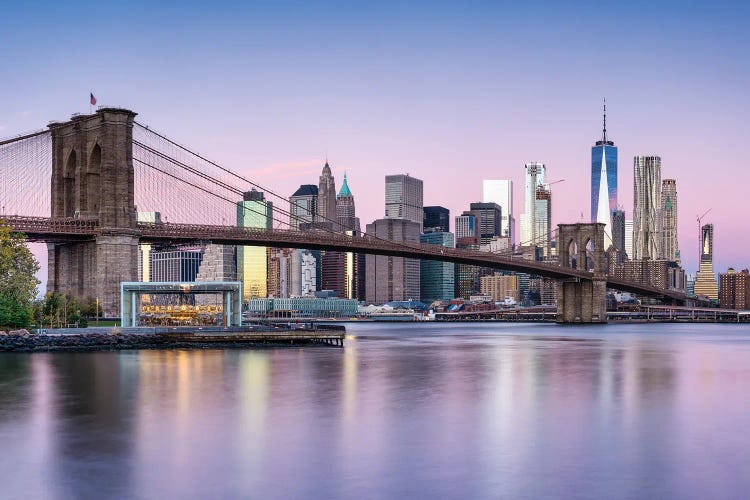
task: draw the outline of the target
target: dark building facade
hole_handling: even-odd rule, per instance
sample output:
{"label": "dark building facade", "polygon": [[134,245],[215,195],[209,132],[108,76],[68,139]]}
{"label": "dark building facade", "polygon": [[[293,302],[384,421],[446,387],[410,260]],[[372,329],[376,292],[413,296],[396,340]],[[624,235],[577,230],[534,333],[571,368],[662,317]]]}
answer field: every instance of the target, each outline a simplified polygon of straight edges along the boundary
{"label": "dark building facade", "polygon": [[475,202],[470,204],[470,211],[477,214],[479,219],[478,221],[481,243],[488,243],[493,237],[502,235],[502,210],[499,204],[489,202]]}
{"label": "dark building facade", "polygon": [[612,213],[612,244],[618,252],[617,263],[621,263],[625,258],[625,212],[621,210],[614,210]]}
{"label": "dark building facade", "polygon": [[428,232],[433,231],[447,233],[449,232],[450,211],[446,208],[441,206],[428,206],[423,208],[424,215],[423,224],[424,232]]}

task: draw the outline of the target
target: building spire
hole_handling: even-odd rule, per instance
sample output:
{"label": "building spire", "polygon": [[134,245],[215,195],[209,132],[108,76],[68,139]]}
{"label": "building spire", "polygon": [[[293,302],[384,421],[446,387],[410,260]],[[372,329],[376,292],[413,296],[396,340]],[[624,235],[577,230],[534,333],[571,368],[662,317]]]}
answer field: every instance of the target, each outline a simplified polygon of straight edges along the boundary
{"label": "building spire", "polygon": [[607,142],[606,121],[606,97],[604,98],[603,111],[603,142]]}

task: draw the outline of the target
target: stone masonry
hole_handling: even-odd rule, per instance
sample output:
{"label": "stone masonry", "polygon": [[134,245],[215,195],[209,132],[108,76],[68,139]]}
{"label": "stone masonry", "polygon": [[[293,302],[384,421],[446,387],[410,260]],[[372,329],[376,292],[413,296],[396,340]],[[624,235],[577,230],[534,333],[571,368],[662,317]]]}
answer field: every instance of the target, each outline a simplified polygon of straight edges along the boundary
{"label": "stone masonry", "polygon": [[138,237],[136,231],[136,210],[134,204],[134,173],[132,159],[132,130],[135,113],[124,109],[104,108],[91,115],[75,115],[67,122],[50,124],[52,144],[51,217],[56,218],[98,219],[100,230],[94,241],[70,243],[48,243],[49,269],[47,290],[51,292],[68,293],[83,299],[99,299],[105,316],[119,315],[120,281],[135,281],[137,274]]}
{"label": "stone masonry", "polygon": [[[594,280],[564,280],[558,282],[558,323],[607,323],[606,294],[606,274],[607,270],[604,247],[604,223],[579,223],[577,224],[558,224],[558,262],[563,267],[573,267],[594,271]],[[593,246],[593,250],[587,249],[590,242]]]}

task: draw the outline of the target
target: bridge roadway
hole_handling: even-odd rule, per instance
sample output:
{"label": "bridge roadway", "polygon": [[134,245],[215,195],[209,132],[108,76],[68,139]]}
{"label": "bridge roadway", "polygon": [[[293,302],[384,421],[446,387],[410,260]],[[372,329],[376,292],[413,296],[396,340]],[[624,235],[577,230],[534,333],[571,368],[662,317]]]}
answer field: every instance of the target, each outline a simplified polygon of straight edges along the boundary
{"label": "bridge roadway", "polygon": [[[138,223],[136,228],[130,233],[120,228],[111,229],[100,227],[96,219],[26,217],[22,216],[0,216],[14,231],[24,233],[30,241],[58,242],[91,240],[101,234],[135,234],[143,243],[168,244],[198,244],[209,243],[229,245],[261,246],[328,250],[451,262],[524,273],[562,280],[590,280],[594,278],[594,273],[584,270],[568,268],[557,265],[497,254],[418,243],[391,242],[367,236],[357,237],[320,231],[271,230],[230,226],[160,223]],[[612,277],[607,277],[607,287],[641,295],[684,302],[686,298],[685,294],[675,291],[662,289]]]}

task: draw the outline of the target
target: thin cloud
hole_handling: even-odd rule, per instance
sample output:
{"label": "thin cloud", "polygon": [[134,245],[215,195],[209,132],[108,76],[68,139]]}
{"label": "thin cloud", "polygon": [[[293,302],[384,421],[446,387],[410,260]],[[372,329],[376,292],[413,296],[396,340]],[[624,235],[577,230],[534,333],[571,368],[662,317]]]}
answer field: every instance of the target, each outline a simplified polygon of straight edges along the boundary
{"label": "thin cloud", "polygon": [[283,179],[303,174],[311,173],[315,172],[318,168],[322,168],[320,160],[306,160],[282,163],[277,163],[252,171],[251,175],[258,177],[268,177],[272,176],[277,179]]}

